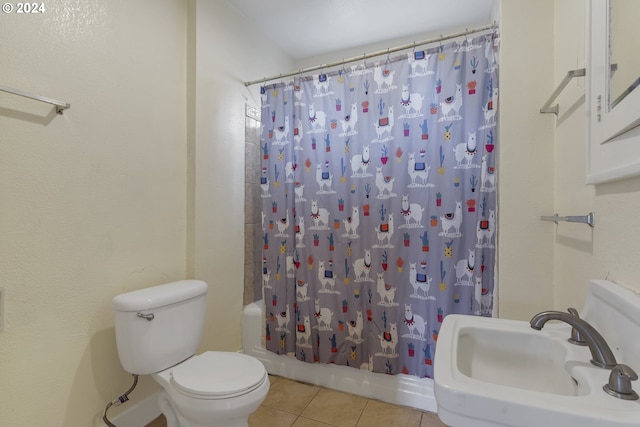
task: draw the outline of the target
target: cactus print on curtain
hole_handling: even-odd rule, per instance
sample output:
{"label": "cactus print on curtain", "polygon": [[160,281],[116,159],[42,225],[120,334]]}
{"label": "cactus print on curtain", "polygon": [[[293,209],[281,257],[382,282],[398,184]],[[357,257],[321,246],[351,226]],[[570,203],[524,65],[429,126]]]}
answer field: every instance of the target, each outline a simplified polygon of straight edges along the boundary
{"label": "cactus print on curtain", "polygon": [[266,340],[268,350],[309,362],[334,363],[390,374],[405,373],[427,378],[433,375],[432,362],[442,319],[451,312],[491,316],[494,278],[496,223],[496,172],[498,88],[497,52],[492,34],[369,63],[362,63],[328,74],[304,77],[262,88],[262,111],[263,289],[266,306]]}

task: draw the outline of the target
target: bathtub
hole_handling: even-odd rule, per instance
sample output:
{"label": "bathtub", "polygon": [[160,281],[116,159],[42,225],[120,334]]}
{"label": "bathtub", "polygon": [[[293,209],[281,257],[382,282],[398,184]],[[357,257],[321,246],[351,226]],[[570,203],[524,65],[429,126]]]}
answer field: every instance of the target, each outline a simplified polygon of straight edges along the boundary
{"label": "bathtub", "polygon": [[437,408],[434,392],[433,379],[423,378],[401,374],[392,376],[339,365],[302,362],[294,358],[267,351],[264,342],[265,303],[261,300],[243,307],[243,352],[261,360],[269,373],[275,375],[336,390],[400,405],[408,406],[425,411],[436,412]]}

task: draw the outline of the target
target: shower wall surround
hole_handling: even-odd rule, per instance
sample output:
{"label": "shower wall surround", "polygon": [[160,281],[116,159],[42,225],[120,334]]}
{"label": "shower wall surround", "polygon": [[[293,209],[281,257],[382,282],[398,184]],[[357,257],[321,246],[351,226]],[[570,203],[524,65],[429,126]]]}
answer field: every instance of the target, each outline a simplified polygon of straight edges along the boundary
{"label": "shower wall surround", "polygon": [[244,285],[243,306],[262,299],[261,276],[262,254],[262,248],[259,244],[260,234],[258,232],[261,221],[260,215],[261,201],[259,184],[261,172],[260,167],[260,111],[246,103],[245,110],[245,227],[245,252]]}

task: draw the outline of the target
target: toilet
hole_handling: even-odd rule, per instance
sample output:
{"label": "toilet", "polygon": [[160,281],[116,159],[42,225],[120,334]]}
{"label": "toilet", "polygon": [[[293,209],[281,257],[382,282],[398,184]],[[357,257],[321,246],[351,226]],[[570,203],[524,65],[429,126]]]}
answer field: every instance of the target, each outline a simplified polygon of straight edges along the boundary
{"label": "toilet", "polygon": [[166,418],[168,427],[248,427],[248,418],[260,405],[266,397],[270,385],[266,369],[259,360],[241,353],[210,351],[195,355],[202,337],[205,318],[207,283],[197,280],[182,280],[122,294],[113,298],[112,305],[115,312],[115,328],[117,348],[122,367],[129,373],[140,375],[151,375],[163,388],[159,396],[159,406]]}

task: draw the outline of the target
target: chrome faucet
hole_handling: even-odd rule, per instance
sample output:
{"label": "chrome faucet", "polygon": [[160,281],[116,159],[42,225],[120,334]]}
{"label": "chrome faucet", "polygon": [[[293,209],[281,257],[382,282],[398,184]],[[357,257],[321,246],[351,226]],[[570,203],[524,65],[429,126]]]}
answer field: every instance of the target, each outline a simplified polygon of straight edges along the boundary
{"label": "chrome faucet", "polygon": [[586,321],[578,317],[571,314],[558,311],[547,311],[536,314],[530,321],[531,327],[537,330],[541,330],[548,320],[560,320],[572,326],[579,334],[582,340],[586,341],[592,356],[591,363],[596,366],[609,369],[614,368],[617,364],[616,359],[606,341],[598,331]]}
{"label": "chrome faucet", "polygon": [[639,398],[638,394],[632,389],[631,382],[638,379],[638,376],[632,368],[624,364],[619,364],[613,368],[610,374],[609,381],[603,388],[607,393],[617,398],[625,400],[638,400]]}
{"label": "chrome faucet", "polygon": [[[567,340],[573,344],[581,346],[587,346],[587,341],[583,340],[578,330],[577,331],[575,327],[573,327],[572,326],[571,337]],[[575,308],[571,307],[567,309],[569,313],[570,314],[575,317],[580,317],[577,310]]]}

